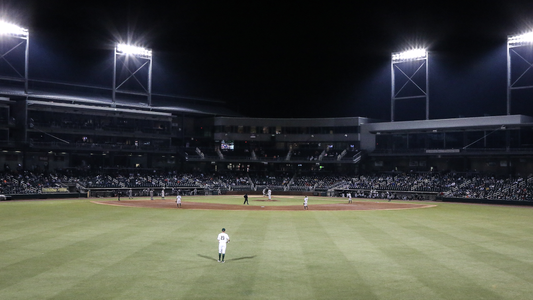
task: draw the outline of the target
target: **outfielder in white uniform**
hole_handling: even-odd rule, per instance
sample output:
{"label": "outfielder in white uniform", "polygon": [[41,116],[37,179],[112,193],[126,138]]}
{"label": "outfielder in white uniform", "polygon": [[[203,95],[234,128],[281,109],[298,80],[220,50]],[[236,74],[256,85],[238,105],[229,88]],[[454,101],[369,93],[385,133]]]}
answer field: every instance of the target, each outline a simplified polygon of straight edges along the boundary
{"label": "outfielder in white uniform", "polygon": [[308,196],[305,196],[304,199],[304,204],[303,202],[304,208],[304,210],[308,210]]}
{"label": "outfielder in white uniform", "polygon": [[164,201],[165,195],[165,191],[164,188],[161,192],[161,196]]}
{"label": "outfielder in white uniform", "polygon": [[352,192],[348,193],[348,203],[352,203],[352,198],[351,193]]}
{"label": "outfielder in white uniform", "polygon": [[269,188],[267,192],[268,198],[268,200],[271,200],[271,194],[272,194],[270,189]]}
{"label": "outfielder in white uniform", "polygon": [[230,238],[229,237],[225,232],[225,228],[222,228],[222,232],[218,234],[217,241],[218,239],[219,245],[219,255],[218,262],[222,262],[223,263],[225,262],[225,258],[226,244],[230,242]]}
{"label": "outfielder in white uniform", "polygon": [[181,208],[181,195],[178,194],[176,198],[177,207]]}

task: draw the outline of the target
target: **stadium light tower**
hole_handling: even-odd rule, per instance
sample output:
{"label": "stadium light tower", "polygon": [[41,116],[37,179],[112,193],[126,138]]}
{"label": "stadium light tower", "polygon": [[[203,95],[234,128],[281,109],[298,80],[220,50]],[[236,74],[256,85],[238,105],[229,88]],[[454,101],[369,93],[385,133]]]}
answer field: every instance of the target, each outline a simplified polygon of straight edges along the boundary
{"label": "stadium light tower", "polygon": [[[147,96],[148,105],[151,106],[151,96],[152,74],[152,51],[149,49],[120,43],[116,45],[114,52],[113,90],[112,99],[114,104],[116,100],[116,93],[134,94]],[[144,91],[141,93],[137,93],[130,91],[119,90],[125,83],[131,80],[135,80]],[[125,79],[118,83],[117,82],[117,64],[118,60],[122,63],[123,69],[127,74]],[[146,68],[148,73],[146,86],[142,84],[136,76],[137,73]],[[135,69],[129,69],[132,65]],[[133,57],[132,61],[128,60]]]}
{"label": "stadium light tower", "polygon": [[[404,99],[425,98],[425,109],[426,120],[429,119],[429,96],[428,89],[429,85],[428,78],[428,50],[421,48],[417,48],[401,52],[392,53],[391,62],[391,122],[394,122],[395,118],[395,101]],[[402,75],[398,77],[404,79],[403,84],[399,89],[396,85],[397,78],[396,74]],[[425,71],[425,81],[422,82],[414,76]],[[412,86],[416,92],[412,95],[405,91],[407,86]],[[410,74],[407,73],[407,69],[410,69]]]}
{"label": "stadium light tower", "polygon": [[[533,32],[529,32],[527,33],[518,35],[508,36],[507,41],[507,115],[511,114],[511,97],[512,90],[525,89],[533,88],[533,82],[531,82],[531,78],[527,78],[528,73],[531,74],[530,70],[533,68],[533,58],[525,54],[532,53],[533,39]],[[513,79],[512,68],[513,66],[522,67],[523,72],[515,74]],[[520,58],[515,62],[512,58]]]}
{"label": "stadium light tower", "polygon": [[[28,92],[28,68],[29,46],[29,33],[28,29],[23,28],[17,25],[0,20],[0,35],[2,38],[19,39],[22,41],[9,48],[4,52],[0,54],[1,59],[16,73],[18,77],[14,78],[4,78],[6,79],[16,81],[23,81],[25,94],[29,93]],[[22,47],[24,45],[25,48],[24,53],[24,68],[23,75],[8,59],[8,54],[9,54]]]}

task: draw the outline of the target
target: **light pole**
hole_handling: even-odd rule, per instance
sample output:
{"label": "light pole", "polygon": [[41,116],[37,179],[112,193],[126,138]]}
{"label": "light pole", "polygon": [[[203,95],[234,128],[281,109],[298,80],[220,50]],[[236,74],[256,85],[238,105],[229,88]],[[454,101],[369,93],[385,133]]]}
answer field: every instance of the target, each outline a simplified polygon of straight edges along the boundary
{"label": "light pole", "polygon": [[[427,121],[429,118],[429,100],[428,63],[428,50],[419,48],[405,51],[392,53],[391,60],[391,122],[394,122],[395,118],[395,102],[398,100],[420,98],[425,98],[425,116]],[[415,86],[415,90],[420,93],[413,95],[400,96],[400,94],[408,84]],[[406,64],[411,64],[413,63],[418,63],[418,66],[412,74],[408,75],[402,67]],[[407,79],[401,87],[397,90],[396,83],[396,73],[398,73]],[[424,69],[425,66],[425,82],[421,84],[414,77],[419,71]]]}
{"label": "light pole", "polygon": [[[140,47],[120,43],[116,45],[114,52],[113,86],[112,97],[113,104],[115,104],[117,92],[128,94],[140,94],[129,91],[125,91],[119,90],[123,85],[131,79],[134,79],[141,87],[145,91],[140,95],[146,95],[148,104],[150,107],[151,105],[152,65],[152,50]],[[117,84],[117,57],[123,57],[122,64],[124,68],[128,73],[128,75],[124,80]],[[142,69],[146,67],[148,68],[148,77],[146,85],[143,85],[135,75]],[[128,57],[132,57],[141,60],[141,65],[132,71],[128,67]]]}
{"label": "light pole", "polygon": [[[533,67],[533,63],[524,54],[519,51],[520,49],[531,52],[531,48],[533,45],[533,32],[507,37],[507,114],[511,115],[511,106],[512,90],[525,89],[533,88],[533,83],[524,82],[525,76]],[[519,58],[518,62],[514,62],[514,66],[520,63],[524,66],[523,72],[517,74],[516,78],[512,78],[513,57]]]}
{"label": "light pole", "polygon": [[[23,28],[17,25],[3,21],[0,21],[0,36],[3,36],[22,40],[21,42],[10,48],[4,53],[0,53],[1,57],[13,70],[20,78],[14,79],[10,78],[10,80],[20,81],[22,79],[24,82],[24,90],[25,94],[28,94],[28,70],[29,48],[29,33],[28,29]],[[17,69],[14,65],[9,62],[7,55],[17,49],[21,45],[25,44],[24,63],[24,67],[23,76]]]}

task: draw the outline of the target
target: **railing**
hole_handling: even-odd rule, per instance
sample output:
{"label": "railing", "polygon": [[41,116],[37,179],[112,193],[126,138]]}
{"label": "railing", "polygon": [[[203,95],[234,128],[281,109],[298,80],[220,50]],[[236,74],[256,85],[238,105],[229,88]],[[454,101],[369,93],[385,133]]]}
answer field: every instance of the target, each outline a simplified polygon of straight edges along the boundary
{"label": "railing", "polygon": [[30,147],[33,148],[58,149],[72,149],[101,150],[119,151],[123,150],[130,151],[156,151],[173,152],[177,151],[177,147],[156,145],[141,145],[137,146],[133,145],[117,144],[111,144],[89,143],[72,143],[50,142],[30,142]]}
{"label": "railing", "polygon": [[290,161],[293,149],[292,150],[292,146],[291,146],[287,154],[285,159],[286,161]]}
{"label": "railing", "polygon": [[353,162],[356,163],[360,162],[362,158],[362,152],[359,152],[355,154],[352,158],[353,158]]}
{"label": "railing", "polygon": [[322,161],[324,157],[326,154],[326,150],[323,150],[319,156],[318,160],[321,161]]}
{"label": "railing", "polygon": [[33,127],[30,127],[29,130],[40,130],[46,132],[70,132],[74,129],[87,132],[102,131],[118,134],[124,133],[130,135],[133,133],[142,134],[147,134],[164,136],[168,136],[173,135],[171,131],[167,129],[151,128],[145,127],[141,127],[103,126],[74,124],[55,124],[47,123],[33,122]]}
{"label": "railing", "polygon": [[341,154],[338,155],[337,158],[338,161],[342,160],[342,158],[346,155],[347,151],[345,148],[341,153]]}
{"label": "railing", "polygon": [[216,147],[216,152],[219,158],[222,160],[224,159],[224,155],[223,154],[218,147],[217,149]]}
{"label": "railing", "polygon": [[371,152],[373,154],[431,154],[436,155],[449,154],[470,153],[468,154],[477,153],[522,153],[533,152],[533,148],[507,148],[503,147],[501,148],[483,148],[449,149],[428,149],[424,148],[408,149],[376,149]]}

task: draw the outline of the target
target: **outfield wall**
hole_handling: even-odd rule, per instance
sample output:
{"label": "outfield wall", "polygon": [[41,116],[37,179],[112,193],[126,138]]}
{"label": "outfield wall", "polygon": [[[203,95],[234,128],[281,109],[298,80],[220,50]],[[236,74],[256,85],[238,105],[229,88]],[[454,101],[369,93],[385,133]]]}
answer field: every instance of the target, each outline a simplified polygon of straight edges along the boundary
{"label": "outfield wall", "polygon": [[[12,200],[34,200],[39,199],[43,200],[50,199],[61,199],[84,198],[94,197],[98,198],[105,197],[115,197],[114,192],[116,191],[100,191],[100,193],[93,193],[89,195],[85,193],[56,193],[32,194],[6,195],[7,201]],[[429,200],[432,201],[466,203],[502,205],[512,205],[533,206],[533,201],[502,200],[483,199],[471,198],[457,198],[437,197]],[[281,191],[272,194],[273,197],[280,196],[327,196],[325,192],[312,192],[290,191]],[[246,192],[240,191],[228,191],[225,195],[242,195]],[[247,195],[262,195],[262,192],[254,191],[248,191]],[[198,196],[202,196],[205,194],[198,194]],[[122,197],[127,196],[123,193]],[[404,201],[395,199],[395,201]],[[339,194],[335,195],[339,198]]]}
{"label": "outfield wall", "polygon": [[87,194],[81,193],[44,193],[40,194],[23,194],[5,195],[10,197],[10,200],[20,200],[41,199],[56,199],[77,198],[87,198]]}
{"label": "outfield wall", "polygon": [[438,201],[447,202],[473,203],[480,204],[504,205],[516,205],[533,206],[533,201],[529,201],[507,200],[498,200],[488,199],[466,198],[446,198],[442,197],[444,198],[439,198]]}

